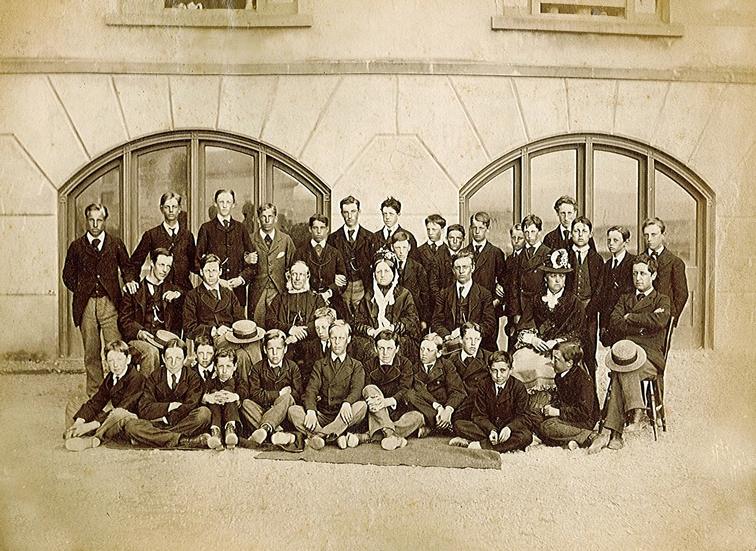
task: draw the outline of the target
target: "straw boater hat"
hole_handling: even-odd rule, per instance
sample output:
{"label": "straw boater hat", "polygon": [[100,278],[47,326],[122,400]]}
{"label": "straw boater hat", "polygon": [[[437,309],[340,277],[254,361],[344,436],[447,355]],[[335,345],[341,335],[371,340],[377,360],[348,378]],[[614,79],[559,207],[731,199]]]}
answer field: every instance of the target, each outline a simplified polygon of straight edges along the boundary
{"label": "straw boater hat", "polygon": [[153,344],[162,349],[171,341],[175,339],[181,340],[179,336],[169,331],[165,330],[158,330],[155,332],[155,336]]}
{"label": "straw boater hat", "polygon": [[229,342],[237,344],[245,344],[255,342],[262,339],[264,337],[265,333],[264,329],[260,327],[252,320],[239,320],[232,324],[231,331],[225,334],[226,340]]}
{"label": "straw boater hat", "polygon": [[647,355],[644,349],[632,341],[628,340],[620,340],[615,343],[605,358],[605,363],[609,370],[617,372],[631,372],[643,366],[647,360]]}
{"label": "straw boater hat", "polygon": [[550,273],[567,273],[573,271],[570,265],[568,252],[564,249],[558,249],[551,252],[544,263],[538,268],[542,271]]}

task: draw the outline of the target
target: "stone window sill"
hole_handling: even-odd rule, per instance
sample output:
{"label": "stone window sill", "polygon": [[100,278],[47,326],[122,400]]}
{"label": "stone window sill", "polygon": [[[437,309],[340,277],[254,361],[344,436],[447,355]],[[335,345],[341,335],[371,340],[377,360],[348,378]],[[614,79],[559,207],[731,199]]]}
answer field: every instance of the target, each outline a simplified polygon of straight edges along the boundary
{"label": "stone window sill", "polygon": [[570,16],[547,15],[517,16],[492,16],[491,30],[516,30],[573,33],[585,33],[658,37],[683,37],[683,25],[671,23],[637,23],[616,21],[615,18],[594,16],[589,19],[580,19]]}

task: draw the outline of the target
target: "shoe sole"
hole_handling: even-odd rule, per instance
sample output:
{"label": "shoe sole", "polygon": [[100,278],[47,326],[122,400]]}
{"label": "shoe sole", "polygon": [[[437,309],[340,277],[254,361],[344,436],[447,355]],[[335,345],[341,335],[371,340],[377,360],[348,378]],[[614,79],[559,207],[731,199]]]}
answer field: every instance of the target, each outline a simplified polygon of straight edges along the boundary
{"label": "shoe sole", "polygon": [[238,444],[238,438],[236,434],[228,434],[225,438],[225,444],[228,449],[234,449]]}
{"label": "shoe sole", "polygon": [[324,448],[325,447],[325,443],[323,439],[321,438],[315,437],[308,440],[308,446],[313,449],[316,450],[320,450]]}
{"label": "shoe sole", "polygon": [[100,444],[100,440],[95,437],[75,437],[66,439],[65,444],[66,449],[70,451],[81,451],[92,448],[97,448]]}
{"label": "shoe sole", "polygon": [[271,443],[278,446],[284,446],[289,445],[295,442],[296,438],[293,434],[280,432],[275,432],[271,437]]}
{"label": "shoe sole", "polygon": [[348,448],[355,448],[360,444],[359,439],[356,435],[352,434],[351,434],[349,435],[348,435],[346,440]]}
{"label": "shoe sole", "polygon": [[214,450],[219,451],[223,449],[223,446],[221,442],[220,438],[212,437],[207,440],[207,447]]}

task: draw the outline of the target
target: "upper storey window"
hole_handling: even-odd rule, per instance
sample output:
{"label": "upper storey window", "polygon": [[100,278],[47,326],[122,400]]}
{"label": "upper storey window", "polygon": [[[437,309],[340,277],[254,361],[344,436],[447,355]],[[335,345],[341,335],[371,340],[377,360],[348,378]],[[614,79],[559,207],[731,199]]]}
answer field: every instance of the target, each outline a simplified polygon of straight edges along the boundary
{"label": "upper storey window", "polygon": [[503,0],[503,14],[492,17],[492,28],[496,30],[523,30],[652,36],[675,37],[683,36],[683,26],[670,22],[670,4],[672,0]]}

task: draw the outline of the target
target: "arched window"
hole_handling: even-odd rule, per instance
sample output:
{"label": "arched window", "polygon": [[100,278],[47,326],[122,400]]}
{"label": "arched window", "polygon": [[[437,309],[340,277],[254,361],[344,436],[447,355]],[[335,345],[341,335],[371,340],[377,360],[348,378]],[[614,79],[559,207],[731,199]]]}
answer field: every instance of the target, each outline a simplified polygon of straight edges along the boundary
{"label": "arched window", "polygon": [[607,228],[619,223],[632,229],[631,252],[635,253],[643,246],[639,227],[646,217],[657,216],[665,221],[668,247],[686,262],[690,297],[675,333],[675,347],[711,347],[713,340],[713,278],[714,194],[702,179],[681,163],[653,147],[635,141],[607,135],[581,134],[550,138],[529,144],[503,156],[479,172],[460,190],[460,219],[465,221],[477,210],[486,210],[493,216],[491,241],[510,248],[508,229],[526,214],[535,213],[544,220],[544,233],[558,224],[553,208],[554,200],[565,193],[576,198],[581,212],[594,222],[594,236],[599,252],[607,256],[605,237]]}
{"label": "arched window", "polygon": [[[218,188],[234,188],[237,201],[233,217],[243,221],[251,231],[255,231],[255,207],[262,203],[271,202],[277,205],[280,225],[298,245],[308,238],[307,223],[310,214],[330,212],[330,194],[328,188],[309,170],[279,150],[250,139],[211,131],[179,131],[149,136],[116,148],[83,168],[61,190],[60,232],[63,243],[68,244],[86,231],[83,208],[93,202],[101,202],[109,208],[108,231],[122,238],[128,250],[133,252],[143,232],[161,222],[162,216],[159,207],[160,196],[169,189],[182,195],[185,220],[195,237],[201,224],[214,215],[213,196]],[[62,355],[81,355],[81,340],[71,321],[68,292],[61,287],[60,298],[60,346]],[[61,266],[65,257],[66,246],[61,246]]]}

